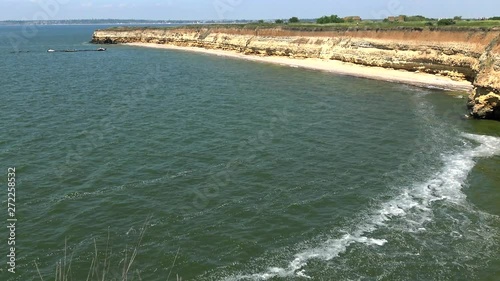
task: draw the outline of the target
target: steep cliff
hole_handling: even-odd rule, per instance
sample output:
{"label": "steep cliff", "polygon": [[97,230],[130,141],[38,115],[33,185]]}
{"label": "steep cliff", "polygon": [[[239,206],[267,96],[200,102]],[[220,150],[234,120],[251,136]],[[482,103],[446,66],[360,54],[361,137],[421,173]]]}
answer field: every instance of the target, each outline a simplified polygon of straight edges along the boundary
{"label": "steep cliff", "polygon": [[282,27],[272,28],[247,28],[235,27],[199,26],[197,27],[163,28],[117,28],[95,31],[92,42],[108,44],[141,42],[237,51],[246,54],[255,54],[265,56],[285,56],[293,58],[317,58],[341,61],[364,65],[423,72],[445,76],[458,80],[467,80],[473,83],[476,89],[470,94],[468,105],[473,116],[479,118],[500,119],[500,30],[416,29],[397,29],[383,30],[377,29],[297,30]]}
{"label": "steep cliff", "polygon": [[474,82],[475,89],[473,91],[469,96],[468,106],[473,116],[477,118],[495,119],[500,121],[500,35],[496,33],[496,37],[487,45],[484,52],[479,59],[479,67]]}

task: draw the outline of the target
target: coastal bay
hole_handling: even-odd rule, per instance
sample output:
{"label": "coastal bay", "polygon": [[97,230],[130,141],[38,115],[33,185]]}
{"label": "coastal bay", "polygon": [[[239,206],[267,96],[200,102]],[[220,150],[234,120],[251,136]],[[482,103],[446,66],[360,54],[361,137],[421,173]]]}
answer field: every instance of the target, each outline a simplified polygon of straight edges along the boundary
{"label": "coastal bay", "polygon": [[[2,99],[0,131],[4,132],[0,145],[0,166],[4,167],[3,185],[7,182],[7,167],[15,168],[19,222],[16,226],[16,275],[0,268],[1,281],[49,280],[66,259],[67,279],[84,280],[99,266],[109,278],[122,280],[124,260],[138,250],[127,276],[128,280],[176,280],[224,281],[275,280],[378,280],[487,280],[500,275],[500,168],[500,121],[465,119],[464,91],[452,91],[356,77],[303,69],[294,62],[325,61],[349,66],[352,62],[294,56],[281,56],[224,50],[217,56],[184,49],[190,42],[168,51],[148,37],[157,49],[125,44],[105,45],[106,52],[47,53],[47,49],[96,49],[88,43],[95,30],[104,26],[40,26],[37,35],[15,53],[8,41],[0,41]],[[401,69],[392,71],[435,78],[448,76]],[[224,57],[229,53],[263,60],[256,61]],[[0,35],[17,31],[16,27],[1,26]],[[284,59],[283,63],[266,63],[268,58]],[[377,69],[357,63],[355,67]]]}
{"label": "coastal bay", "polygon": [[[468,91],[468,106],[472,117],[487,119],[500,119],[500,31],[479,29],[445,29],[427,28],[363,29],[343,28],[330,30],[286,27],[270,27],[264,28],[252,26],[189,26],[170,28],[134,28],[122,27],[95,31],[91,42],[104,44],[133,43],[177,47],[183,47],[187,50],[200,50],[205,49],[230,52],[216,52],[216,54],[244,58],[246,54],[250,59],[324,70],[368,78],[401,82],[420,86],[424,85],[447,89]],[[357,68],[352,64],[373,67],[371,70],[364,68]],[[389,71],[394,69],[409,72],[413,74]],[[422,72],[434,76],[421,76]],[[288,58],[294,60],[282,60]]]}

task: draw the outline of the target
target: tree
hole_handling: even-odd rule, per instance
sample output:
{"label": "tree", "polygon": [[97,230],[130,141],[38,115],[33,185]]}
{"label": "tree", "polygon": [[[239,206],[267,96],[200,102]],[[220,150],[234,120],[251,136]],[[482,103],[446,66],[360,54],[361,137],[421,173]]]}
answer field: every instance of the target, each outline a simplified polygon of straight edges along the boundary
{"label": "tree", "polygon": [[324,16],[324,17],[319,18],[315,21],[319,24],[324,24],[328,23],[328,17]]}
{"label": "tree", "polygon": [[453,19],[457,21],[458,21],[462,20],[462,16],[455,16]]}
{"label": "tree", "polygon": [[317,23],[319,24],[336,23],[342,23],[345,21],[341,18],[340,18],[336,15],[333,15],[329,16],[324,16],[320,18],[317,19]]}
{"label": "tree", "polygon": [[264,23],[264,20],[258,20],[258,22],[259,24]]}
{"label": "tree", "polygon": [[500,20],[500,16],[497,16],[489,18],[489,20]]}
{"label": "tree", "polygon": [[281,19],[278,19],[274,21],[276,22],[274,23],[278,24],[282,24],[285,22]]}
{"label": "tree", "polygon": [[437,22],[438,26],[447,26],[456,24],[456,22],[452,19],[442,19]]}
{"label": "tree", "polygon": [[298,23],[300,21],[298,17],[293,17],[289,19],[289,23]]}
{"label": "tree", "polygon": [[414,16],[407,16],[405,20],[406,21],[427,21],[431,19],[425,17],[421,15],[416,15]]}

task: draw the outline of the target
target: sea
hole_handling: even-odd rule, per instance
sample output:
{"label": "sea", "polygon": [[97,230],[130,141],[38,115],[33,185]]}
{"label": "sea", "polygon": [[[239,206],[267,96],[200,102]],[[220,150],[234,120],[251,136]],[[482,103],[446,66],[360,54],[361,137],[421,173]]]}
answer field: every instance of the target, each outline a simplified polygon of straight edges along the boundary
{"label": "sea", "polygon": [[[499,280],[500,272],[500,122],[465,118],[467,93],[425,88],[198,53],[114,45],[102,46],[89,44],[94,30],[105,26],[82,25],[62,26],[0,26],[0,199],[1,205],[0,280],[201,280]],[[47,50],[90,50],[106,46],[106,52],[47,52]]]}

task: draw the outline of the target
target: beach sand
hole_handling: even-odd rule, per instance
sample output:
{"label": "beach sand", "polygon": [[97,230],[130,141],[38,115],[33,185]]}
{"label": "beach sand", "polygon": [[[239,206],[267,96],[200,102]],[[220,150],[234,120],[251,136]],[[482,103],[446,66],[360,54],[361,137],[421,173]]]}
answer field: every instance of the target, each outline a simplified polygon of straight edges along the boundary
{"label": "beach sand", "polygon": [[247,55],[232,51],[209,49],[194,47],[182,47],[171,45],[148,43],[127,43],[123,45],[174,50],[189,51],[221,56],[248,60],[260,62],[278,64],[293,67],[324,71],[339,74],[386,81],[395,82],[430,88],[436,88],[454,91],[469,91],[473,89],[471,82],[465,81],[456,81],[447,77],[424,73],[420,73],[376,67],[365,66],[333,60],[327,60],[311,58],[305,59],[300,59],[284,57],[270,56]]}

